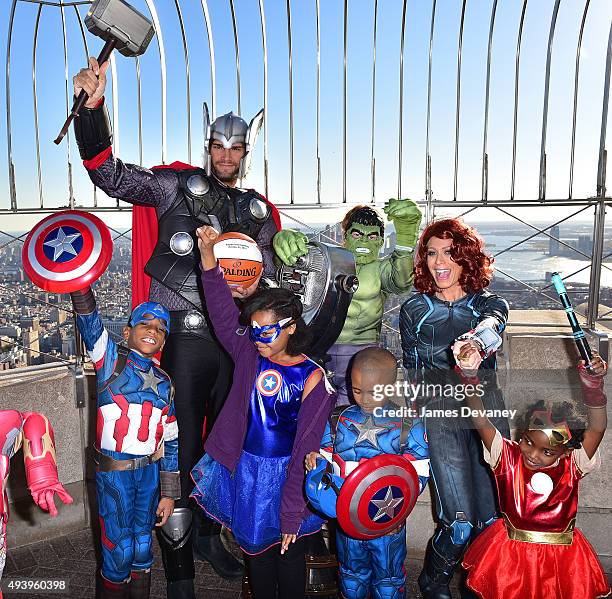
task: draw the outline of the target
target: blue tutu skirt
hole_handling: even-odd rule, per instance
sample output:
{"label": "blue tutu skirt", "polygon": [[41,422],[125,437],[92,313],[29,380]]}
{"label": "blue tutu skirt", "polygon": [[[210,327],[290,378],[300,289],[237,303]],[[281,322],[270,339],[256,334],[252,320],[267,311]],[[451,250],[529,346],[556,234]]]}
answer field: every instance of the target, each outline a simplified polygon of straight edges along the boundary
{"label": "blue tutu skirt", "polygon": [[[231,530],[239,546],[248,554],[254,555],[281,541],[280,515],[281,492],[286,476],[286,471],[290,456],[282,457],[261,457],[242,451],[234,474],[206,454],[200,460],[191,472],[195,487],[191,495],[208,515],[218,521]],[[298,536],[310,534],[319,530],[324,521],[312,513],[302,522]]]}

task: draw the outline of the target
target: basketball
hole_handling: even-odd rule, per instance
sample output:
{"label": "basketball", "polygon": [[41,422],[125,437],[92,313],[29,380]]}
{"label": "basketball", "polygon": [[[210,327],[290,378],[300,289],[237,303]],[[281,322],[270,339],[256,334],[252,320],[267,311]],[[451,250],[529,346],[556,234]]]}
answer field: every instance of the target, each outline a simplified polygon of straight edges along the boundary
{"label": "basketball", "polygon": [[246,288],[252,285],[257,279],[263,268],[261,251],[254,240],[247,235],[235,232],[228,232],[219,236],[214,246],[214,254],[224,274],[225,280],[231,288],[240,286]]}

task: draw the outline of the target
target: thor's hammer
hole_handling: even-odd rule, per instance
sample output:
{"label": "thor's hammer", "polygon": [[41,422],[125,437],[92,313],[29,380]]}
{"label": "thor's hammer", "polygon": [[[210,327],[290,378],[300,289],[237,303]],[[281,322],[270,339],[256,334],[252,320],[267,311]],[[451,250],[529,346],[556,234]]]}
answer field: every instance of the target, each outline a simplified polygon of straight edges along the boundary
{"label": "thor's hammer", "polygon": [[[144,53],[155,33],[152,23],[143,15],[123,0],[94,0],[85,18],[85,23],[88,29],[92,34],[106,41],[97,59],[100,65],[107,61],[114,48],[124,56],[133,57]],[[54,141],[55,144],[59,144],[67,132],[72,121],[78,114],[88,97],[86,91],[82,90],[73,105],[71,112],[68,116],[60,133]]]}

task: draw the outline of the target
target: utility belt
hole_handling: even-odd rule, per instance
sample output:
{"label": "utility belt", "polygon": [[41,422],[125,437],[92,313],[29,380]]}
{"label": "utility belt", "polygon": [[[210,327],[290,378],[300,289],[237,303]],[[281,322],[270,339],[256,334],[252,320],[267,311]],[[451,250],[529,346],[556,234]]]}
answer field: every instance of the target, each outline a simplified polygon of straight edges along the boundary
{"label": "utility belt", "polygon": [[191,333],[210,338],[210,330],[206,321],[206,317],[198,310],[172,310],[170,313],[170,330],[174,333]]}
{"label": "utility belt", "polygon": [[204,314],[197,310],[194,309],[190,310],[170,311],[170,329],[172,334],[179,333],[189,333],[209,339],[213,339]]}
{"label": "utility belt", "polygon": [[528,531],[515,528],[504,513],[504,521],[509,539],[523,542],[544,544],[561,545],[571,545],[573,541],[573,532],[575,525],[575,519],[572,520],[565,531],[561,532]]}
{"label": "utility belt", "polygon": [[151,464],[156,462],[164,456],[164,444],[162,443],[156,451],[151,455],[128,459],[119,460],[102,453],[96,448],[94,459],[98,471],[128,471],[143,468]]}

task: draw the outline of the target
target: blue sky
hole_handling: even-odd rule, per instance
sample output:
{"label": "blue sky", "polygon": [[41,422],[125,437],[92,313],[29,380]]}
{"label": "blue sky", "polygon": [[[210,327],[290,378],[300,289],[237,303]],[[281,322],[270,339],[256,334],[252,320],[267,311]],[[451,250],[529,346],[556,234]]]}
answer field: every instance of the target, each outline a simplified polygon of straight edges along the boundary
{"label": "blue sky", "polygon": [[[348,73],[347,201],[370,201],[370,170],[373,0],[348,1],[347,69]],[[516,199],[537,199],[546,44],[555,0],[529,0],[523,34],[518,125]],[[453,200],[457,48],[462,1],[437,0],[433,54],[431,124],[430,136],[434,197],[443,200]],[[54,7],[43,8],[36,58],[44,195],[46,206],[65,205],[68,195],[67,143],[57,148],[52,142],[65,117],[64,70],[60,10]],[[480,199],[481,162],[486,55],[492,0],[469,0],[466,4],[462,62],[458,197],[464,200]],[[375,131],[376,195],[379,202],[396,195],[398,172],[399,59],[403,4],[401,0],[378,0],[378,16]],[[595,189],[606,49],[612,13],[610,0],[591,0],[583,38],[574,183],[574,198],[593,196]],[[423,199],[427,78],[431,0],[408,0],[407,7],[404,61],[404,96],[402,193],[415,199]],[[316,202],[315,120],[316,60],[315,0],[294,0],[291,4],[295,134],[294,186],[296,203]],[[567,198],[576,40],[586,0],[563,0],[560,5],[552,56],[547,154],[548,175],[547,198]],[[509,199],[515,50],[522,0],[499,0],[494,32],[489,129],[489,199]],[[321,127],[322,201],[337,202],[342,200],[343,1],[321,0]],[[11,78],[13,148],[19,206],[30,207],[38,205],[32,98],[32,44],[37,5],[18,0],[13,36]],[[270,199],[281,204],[290,200],[287,22],[286,1],[264,1],[267,22],[269,110]],[[185,69],[178,21],[173,0],[156,0],[166,54],[168,161],[187,161]],[[258,0],[235,0],[240,52],[242,113],[248,119],[263,105],[263,68]],[[201,103],[211,96],[209,53],[200,0],[181,0],[190,54],[193,152],[192,163],[200,164],[202,138]],[[237,108],[234,45],[229,0],[209,0],[216,59],[218,113]],[[141,60],[144,131],[143,165],[161,163],[160,90],[160,59],[156,39]],[[116,55],[118,101],[109,90],[109,103],[117,102],[119,114],[120,154],[126,161],[138,162],[135,61]],[[85,56],[73,7],[66,9],[70,76],[83,65]],[[70,153],[75,197],[86,206],[92,204],[92,191],[72,138]],[[0,159],[0,209],[9,207],[5,119],[1,119],[0,136],[4,157]],[[263,134],[256,147],[250,185],[263,190]],[[293,213],[301,219],[319,222],[336,219],[343,211],[312,210]],[[0,39],[6,40],[11,2],[0,3]],[[20,228],[29,218],[2,215],[3,229]],[[552,209],[531,210],[532,219],[552,216]],[[90,53],[98,53],[102,42],[88,35]],[[145,0],[131,2],[145,14],[149,14]],[[0,79],[0,108],[5,102],[4,78]],[[5,64],[6,43],[0,47],[0,64]],[[111,205],[100,193],[99,204]]]}

